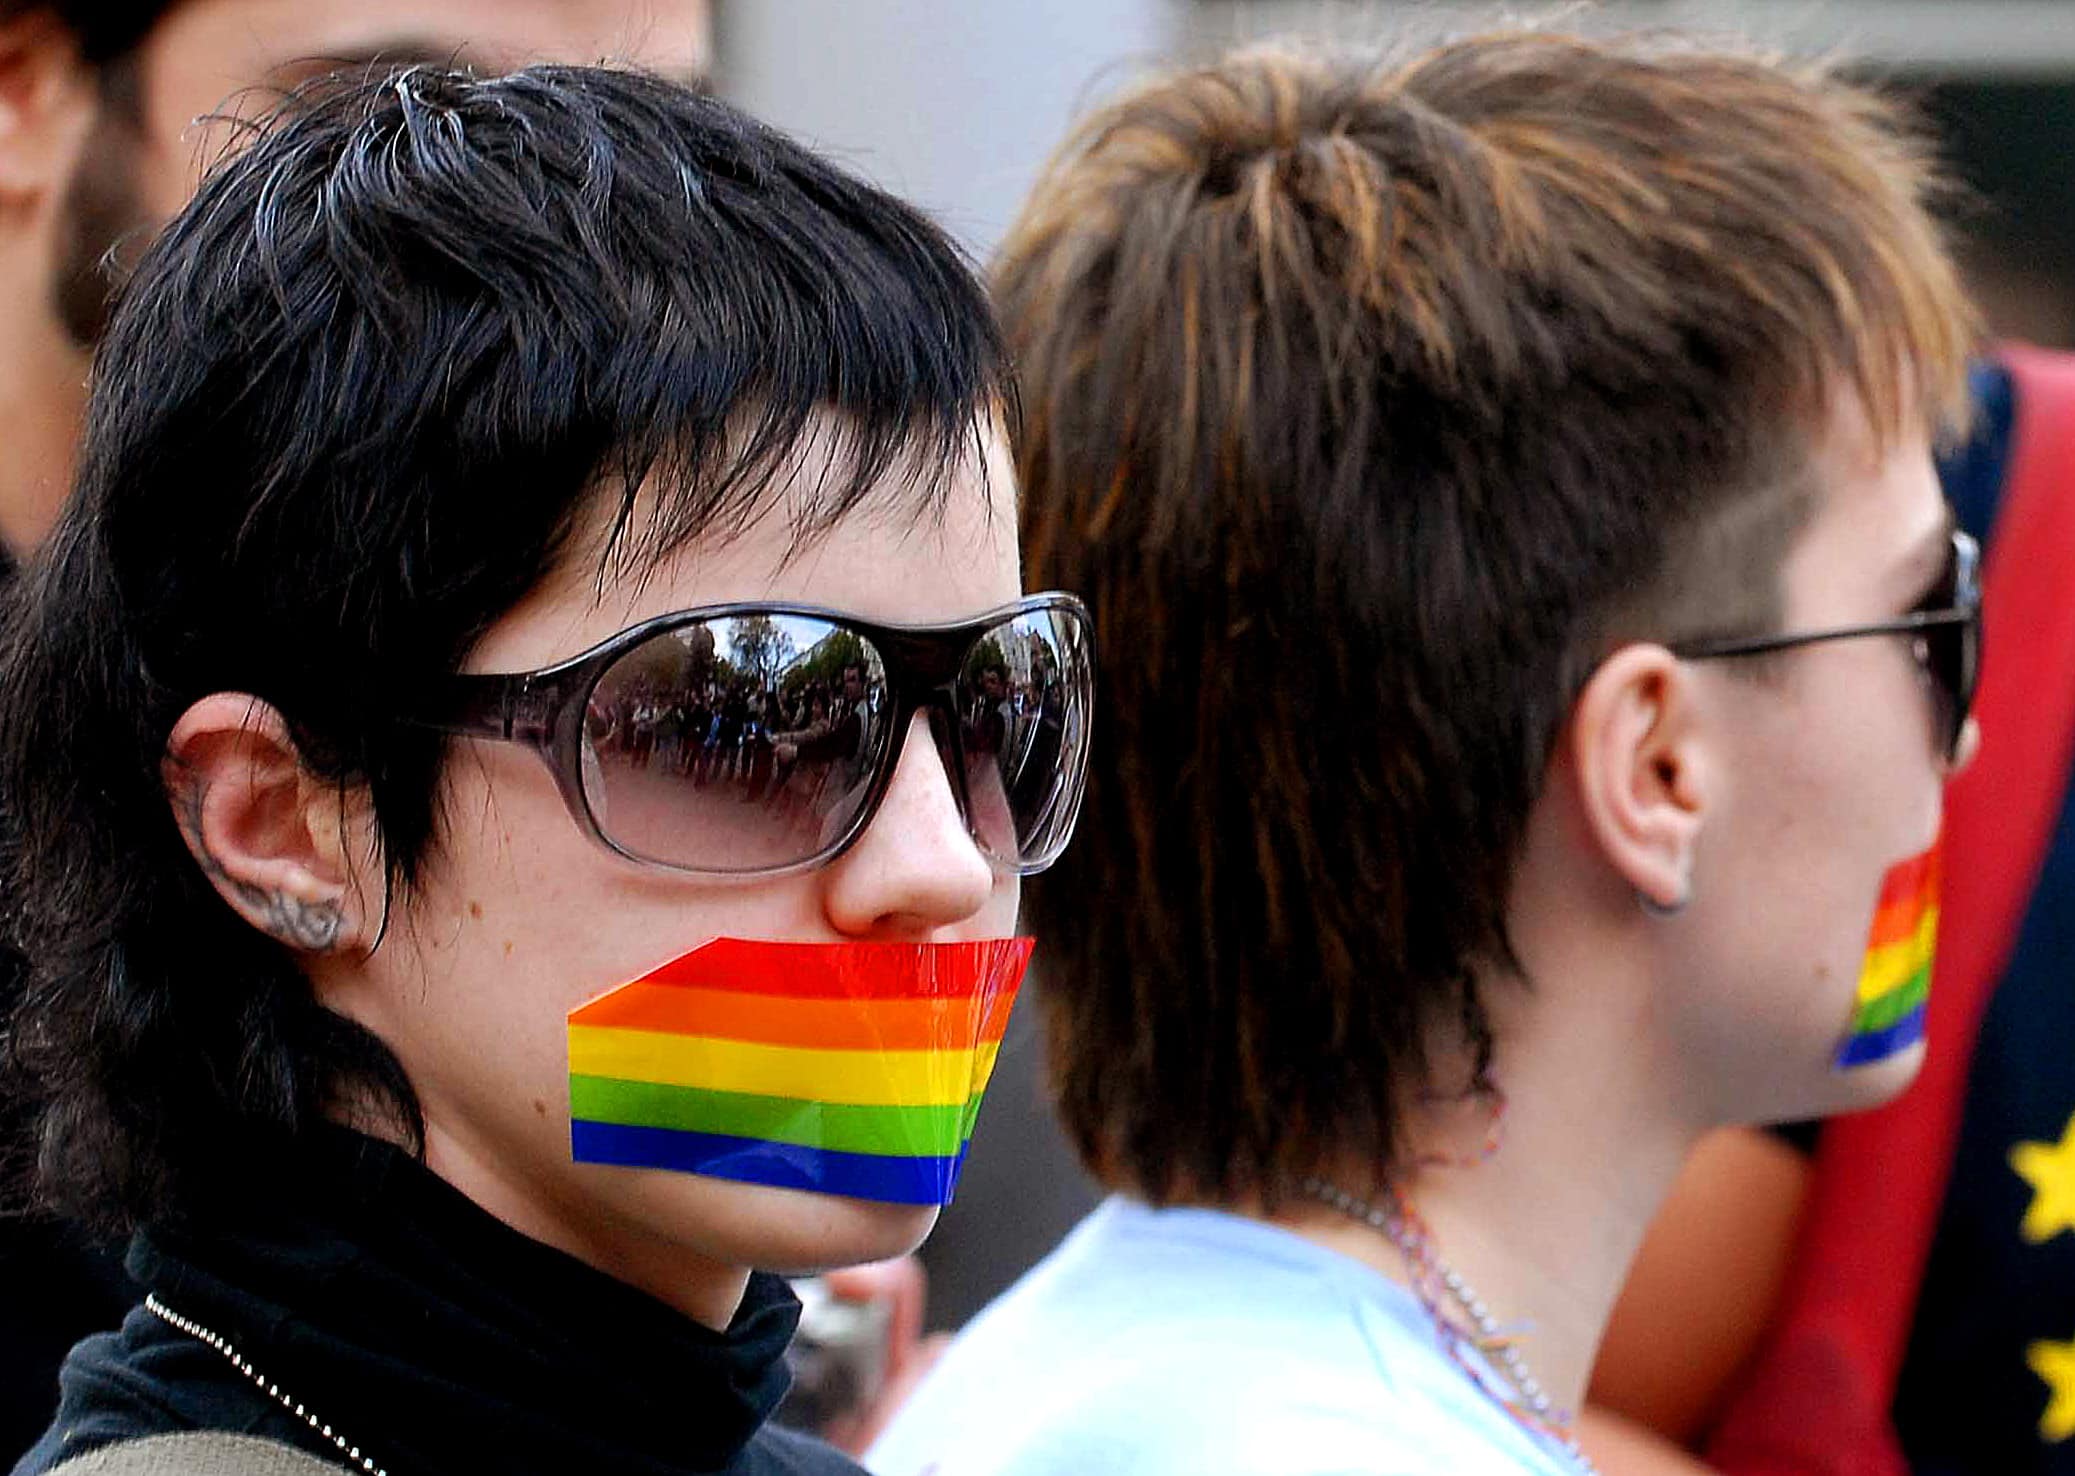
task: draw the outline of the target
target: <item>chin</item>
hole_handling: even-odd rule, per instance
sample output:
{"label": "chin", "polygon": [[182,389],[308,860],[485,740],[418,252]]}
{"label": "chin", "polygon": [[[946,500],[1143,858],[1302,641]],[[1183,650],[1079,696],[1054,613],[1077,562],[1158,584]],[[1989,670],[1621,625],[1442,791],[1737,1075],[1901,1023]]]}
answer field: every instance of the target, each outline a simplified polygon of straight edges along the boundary
{"label": "chin", "polygon": [[718,1263],[796,1275],[897,1257],[915,1249],[933,1228],[940,1213],[938,1206],[888,1203],[655,1170],[636,1170],[642,1190],[638,1217],[661,1236]]}
{"label": "chin", "polygon": [[939,1206],[890,1203],[791,1190],[762,1189],[755,1191],[764,1203],[757,1230],[759,1254],[747,1262],[761,1269],[797,1275],[894,1258],[915,1250],[933,1230],[941,1212]]}
{"label": "chin", "polygon": [[1821,1115],[1857,1111],[1877,1107],[1900,1095],[1915,1079],[1925,1059],[1926,1043],[1920,1040],[1881,1060],[1833,1072],[1830,1104]]}

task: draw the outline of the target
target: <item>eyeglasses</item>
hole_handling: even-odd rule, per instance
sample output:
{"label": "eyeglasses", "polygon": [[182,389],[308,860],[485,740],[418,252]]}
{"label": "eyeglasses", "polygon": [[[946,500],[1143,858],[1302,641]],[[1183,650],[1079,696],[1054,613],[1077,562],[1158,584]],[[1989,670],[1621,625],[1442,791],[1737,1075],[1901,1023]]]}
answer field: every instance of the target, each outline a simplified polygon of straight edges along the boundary
{"label": "eyeglasses", "polygon": [[520,743],[541,755],[578,826],[610,850],[640,863],[713,877],[775,876],[829,862],[863,835],[883,801],[915,714],[924,713],[968,831],[981,853],[1006,870],[1029,875],[1052,864],[1070,837],[1083,796],[1093,704],[1092,626],[1085,606],[1067,594],[1033,595],[964,623],[926,626],[887,626],[821,608],[763,603],[725,604],[666,614],[631,628],[566,661],[531,673],[463,675],[405,721],[455,735]]}
{"label": "eyeglasses", "polygon": [[1771,636],[1704,641],[1671,645],[1672,653],[1684,659],[1707,659],[1764,654],[1827,641],[1886,635],[1909,635],[1916,658],[1931,679],[1936,700],[1940,749],[1949,761],[1956,759],[1978,685],[1982,628],[1978,542],[1968,534],[1954,530],[1947,567],[1919,610],[1893,621]]}

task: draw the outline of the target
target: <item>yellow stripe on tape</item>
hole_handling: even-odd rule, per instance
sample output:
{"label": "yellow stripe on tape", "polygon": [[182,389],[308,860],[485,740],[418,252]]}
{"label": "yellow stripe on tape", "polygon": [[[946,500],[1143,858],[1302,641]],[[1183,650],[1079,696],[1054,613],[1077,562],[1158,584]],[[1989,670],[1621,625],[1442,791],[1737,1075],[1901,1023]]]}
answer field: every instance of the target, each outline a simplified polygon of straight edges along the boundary
{"label": "yellow stripe on tape", "polygon": [[1000,1044],[991,1042],[971,1049],[946,1051],[882,1051],[814,1049],[607,1027],[570,1027],[570,1071],[574,1074],[845,1104],[915,1106],[964,1104],[991,1073]]}
{"label": "yellow stripe on tape", "polygon": [[1858,986],[1857,999],[1861,1004],[1868,1003],[1908,983],[1923,967],[1934,953],[1938,920],[1938,909],[1934,907],[1926,911],[1910,937],[1868,950]]}

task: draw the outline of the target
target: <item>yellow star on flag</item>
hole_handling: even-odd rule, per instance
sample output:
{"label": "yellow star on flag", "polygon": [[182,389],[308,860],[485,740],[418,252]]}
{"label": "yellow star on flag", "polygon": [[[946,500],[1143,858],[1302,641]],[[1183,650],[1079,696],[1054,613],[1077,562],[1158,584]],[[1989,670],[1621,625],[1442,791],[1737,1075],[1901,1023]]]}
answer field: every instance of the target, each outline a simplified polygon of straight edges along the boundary
{"label": "yellow star on flag", "polygon": [[2029,1367],[2049,1386],[2050,1398],[2039,1425],[2041,1436],[2048,1443],[2058,1443],[2075,1433],[2075,1342],[2035,1341],[2028,1346],[2026,1357]]}
{"label": "yellow star on flag", "polygon": [[2030,1244],[2041,1244],[2062,1230],[2075,1229],[2075,1115],[2071,1117],[2058,1144],[2028,1141],[2013,1145],[2007,1158],[2012,1168],[2033,1188],[2033,1198],[2020,1226],[2021,1237]]}

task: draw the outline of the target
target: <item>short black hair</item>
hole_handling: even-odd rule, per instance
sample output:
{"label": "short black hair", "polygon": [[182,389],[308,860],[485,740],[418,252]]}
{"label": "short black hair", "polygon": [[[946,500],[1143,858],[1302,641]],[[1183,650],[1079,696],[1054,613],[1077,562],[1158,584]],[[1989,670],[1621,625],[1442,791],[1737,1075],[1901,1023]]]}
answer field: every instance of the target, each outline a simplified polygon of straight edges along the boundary
{"label": "short black hair", "polygon": [[77,38],[83,60],[97,67],[126,56],[136,49],[179,0],[80,0],[0,0],[0,20],[45,13],[55,18]]}
{"label": "short black hair", "polygon": [[[1008,400],[1003,357],[984,293],[957,248],[921,214],[721,103],[640,73],[548,66],[494,78],[419,66],[379,80],[325,80],[299,92],[223,166],[152,247],[123,298],[98,359],[78,487],[52,538],[11,594],[0,669],[0,801],[17,823],[7,894],[32,974],[8,1039],[8,1067],[35,1103],[41,1195],[56,1209],[122,1226],[179,1213],[244,1146],[281,1149],[343,1101],[389,1108],[409,1136],[422,1128],[403,1070],[375,1037],[319,1006],[289,951],[236,918],[193,862],[169,812],[160,763],[179,713],[208,692],[251,692],[281,711],[313,771],[371,797],[393,894],[407,894],[437,836],[443,740],[395,721],[460,663],[492,622],[607,528],[594,577],[636,579],[690,539],[722,538],[768,512],[787,517],[804,545],[870,498],[923,520]],[[786,476],[808,454],[830,467]]]}

